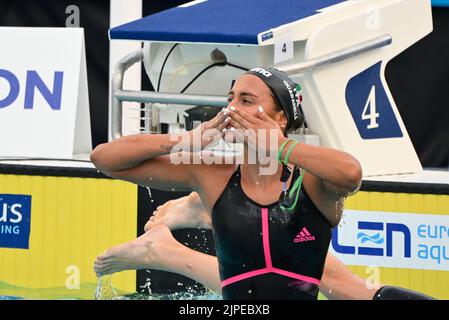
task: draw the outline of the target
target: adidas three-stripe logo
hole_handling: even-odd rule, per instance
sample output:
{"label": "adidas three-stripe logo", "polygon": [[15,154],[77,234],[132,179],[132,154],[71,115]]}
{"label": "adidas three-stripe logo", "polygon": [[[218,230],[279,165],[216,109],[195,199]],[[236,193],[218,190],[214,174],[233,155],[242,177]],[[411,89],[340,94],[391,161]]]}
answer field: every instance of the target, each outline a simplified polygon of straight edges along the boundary
{"label": "adidas three-stripe logo", "polygon": [[312,241],[316,240],[314,236],[308,231],[306,227],[304,227],[296,236],[294,240],[292,240],[296,243],[304,242],[308,241]]}

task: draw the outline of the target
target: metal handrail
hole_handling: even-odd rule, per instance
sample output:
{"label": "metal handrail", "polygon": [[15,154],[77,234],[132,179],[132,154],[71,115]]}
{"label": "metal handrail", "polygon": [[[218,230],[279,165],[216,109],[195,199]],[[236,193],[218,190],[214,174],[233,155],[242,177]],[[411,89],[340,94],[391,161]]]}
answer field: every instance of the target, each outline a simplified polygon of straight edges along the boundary
{"label": "metal handrail", "polygon": [[391,35],[383,35],[360,43],[346,48],[341,49],[325,55],[299,63],[294,64],[287,66],[279,67],[280,70],[290,75],[295,75],[310,71],[339,62],[346,60],[353,57],[367,52],[376,49],[392,44],[392,39]]}
{"label": "metal handrail", "polygon": [[[195,105],[223,107],[227,106],[227,96],[222,96],[202,95],[196,94],[166,93],[146,91],[137,91],[123,90],[123,83],[124,73],[134,64],[143,60],[143,48],[129,54],[121,60],[119,62],[114,69],[111,84],[111,135],[114,140],[122,137],[122,101],[132,102],[189,105]],[[299,63],[288,66],[279,67],[277,68],[291,75],[296,75],[311,71],[332,64],[346,60],[350,58],[391,44],[393,38],[389,35],[383,35],[361,43],[312,59]]]}
{"label": "metal handrail", "polygon": [[111,135],[114,140],[120,138],[122,135],[122,100],[119,100],[116,96],[117,91],[123,89],[123,84],[124,74],[133,64],[143,61],[143,49],[140,49],[129,54],[119,61],[114,68],[113,74],[111,80]]}
{"label": "metal handrail", "polygon": [[205,95],[195,94],[197,95],[190,94],[168,93],[157,92],[147,91],[137,91],[121,90],[117,90],[115,95],[119,101],[124,101],[146,103],[176,104],[181,105],[193,105],[210,106],[225,107],[228,105],[226,96],[219,96]]}

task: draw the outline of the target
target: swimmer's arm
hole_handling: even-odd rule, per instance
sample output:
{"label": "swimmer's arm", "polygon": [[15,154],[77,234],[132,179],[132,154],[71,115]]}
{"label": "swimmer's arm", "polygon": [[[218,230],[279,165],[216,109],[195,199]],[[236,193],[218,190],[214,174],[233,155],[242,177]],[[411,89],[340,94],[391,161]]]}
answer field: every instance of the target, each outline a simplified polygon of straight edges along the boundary
{"label": "swimmer's arm", "polygon": [[122,137],[116,140],[98,145],[92,152],[90,156],[91,161],[97,168],[106,173],[125,170],[136,167],[146,161],[164,155],[169,154],[173,147],[179,142],[181,138],[174,139],[168,134],[137,134]]}
{"label": "swimmer's arm", "polygon": [[320,292],[329,299],[336,300],[371,300],[376,292],[382,286],[379,284],[368,287],[367,282],[354,274],[338,259],[330,253],[328,253],[325,264],[323,275],[320,286]]}
{"label": "swimmer's arm", "polygon": [[[362,179],[362,170],[358,161],[348,153],[334,149],[306,144],[298,143],[293,149],[289,162],[294,164],[306,170],[304,178],[304,183],[307,187],[308,192],[316,206],[334,228],[339,223],[343,212],[345,198],[357,192],[361,185]],[[285,154],[292,142],[291,142],[283,149]]]}
{"label": "swimmer's arm", "polygon": [[[289,162],[298,166],[304,169],[322,180],[321,187],[326,194],[337,199],[341,197],[346,197],[354,193],[360,188],[362,180],[362,169],[358,160],[348,153],[336,149],[311,145],[310,144],[298,143],[293,149],[289,159]],[[291,142],[283,149],[282,159],[284,158],[290,146]],[[279,143],[283,143],[286,138],[281,138]]]}
{"label": "swimmer's arm", "polygon": [[[201,150],[221,137],[222,131],[227,124],[227,113],[223,111],[218,113],[213,119],[203,123],[193,130],[178,135],[172,134],[140,134],[122,137],[114,141],[96,146],[91,155],[91,160],[99,170],[110,176],[143,185],[163,190],[174,191],[198,190],[199,183],[204,172],[201,158],[198,153],[191,153],[194,149]],[[199,161],[193,162],[194,158]]]}
{"label": "swimmer's arm", "polygon": [[[175,140],[172,135],[164,134],[138,134],[123,137],[108,143],[98,145],[92,152],[90,157],[93,164],[106,175],[138,184],[162,190],[173,191],[181,191],[194,190],[196,173],[199,169],[200,165],[190,164],[172,164],[170,157],[170,153],[181,140],[183,136],[178,136]],[[192,160],[190,154],[188,154],[188,159]]]}
{"label": "swimmer's arm", "polygon": [[[320,185],[319,193],[329,194],[337,200],[341,197],[345,197],[356,192],[361,185],[362,173],[362,169],[360,163],[353,156],[348,153],[335,149],[311,145],[302,143],[298,143],[293,148],[288,160],[289,162],[306,170],[323,181]],[[249,129],[257,130],[260,129],[278,129],[278,144],[279,146],[289,140],[283,134],[277,122],[269,117],[261,108],[256,117],[236,109],[231,111],[230,116],[232,119],[230,124],[242,130]],[[287,153],[288,153],[293,142],[289,142],[284,148],[282,154],[282,159],[285,159]]]}

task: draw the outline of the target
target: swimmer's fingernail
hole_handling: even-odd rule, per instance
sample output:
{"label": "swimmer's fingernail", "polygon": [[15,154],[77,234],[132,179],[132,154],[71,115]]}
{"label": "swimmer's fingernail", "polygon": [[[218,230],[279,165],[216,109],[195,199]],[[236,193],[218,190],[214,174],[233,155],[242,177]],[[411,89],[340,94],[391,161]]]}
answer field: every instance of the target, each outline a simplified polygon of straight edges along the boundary
{"label": "swimmer's fingernail", "polygon": [[225,127],[222,131],[222,133],[226,133],[226,129]]}
{"label": "swimmer's fingernail", "polygon": [[227,109],[225,109],[222,111],[225,116],[229,114],[229,110]]}
{"label": "swimmer's fingernail", "polygon": [[229,128],[232,130],[230,131],[234,131],[237,130],[233,127]]}
{"label": "swimmer's fingernail", "polygon": [[263,111],[264,113],[264,110],[262,106],[259,106],[258,109],[258,111],[262,113]]}
{"label": "swimmer's fingernail", "polygon": [[235,111],[236,110],[234,106],[231,106],[230,109],[231,111]]}
{"label": "swimmer's fingernail", "polygon": [[225,122],[229,122],[231,119],[232,118],[228,117],[225,119]]}

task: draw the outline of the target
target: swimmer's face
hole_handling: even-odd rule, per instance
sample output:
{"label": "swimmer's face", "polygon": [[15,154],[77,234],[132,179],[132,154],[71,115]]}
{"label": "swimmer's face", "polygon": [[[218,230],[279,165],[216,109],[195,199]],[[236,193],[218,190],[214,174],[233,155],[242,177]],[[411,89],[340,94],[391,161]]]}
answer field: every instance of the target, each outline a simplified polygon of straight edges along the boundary
{"label": "swimmer's face", "polygon": [[256,76],[249,74],[244,74],[238,78],[228,95],[228,107],[233,106],[238,109],[254,116],[257,116],[259,106],[263,107],[266,114],[270,117],[278,122],[280,126],[285,125],[287,121],[283,111],[276,105],[274,98],[270,90],[263,81]]}

